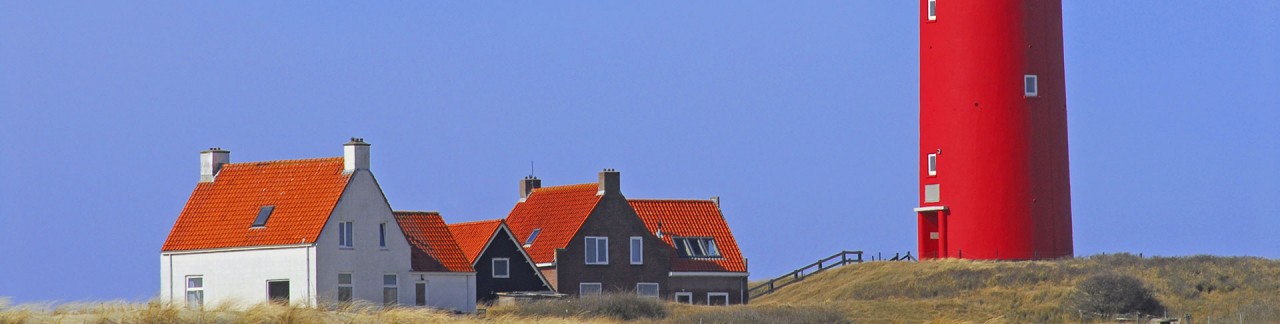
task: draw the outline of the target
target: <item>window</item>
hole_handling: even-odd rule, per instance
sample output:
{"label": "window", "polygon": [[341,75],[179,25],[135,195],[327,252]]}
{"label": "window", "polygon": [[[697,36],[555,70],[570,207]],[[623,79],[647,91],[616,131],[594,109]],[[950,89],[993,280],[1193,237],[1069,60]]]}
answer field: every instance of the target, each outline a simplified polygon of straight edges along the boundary
{"label": "window", "polygon": [[1024,95],[1027,97],[1038,97],[1038,79],[1037,75],[1028,74],[1024,76]]}
{"label": "window", "polygon": [[678,303],[693,304],[693,297],[692,292],[676,292],[675,295],[675,301]]}
{"label": "window", "polygon": [[928,20],[931,21],[936,21],[937,17],[936,12],[936,0],[928,0]]}
{"label": "window", "polygon": [[633,265],[639,265],[643,264],[643,244],[642,237],[636,236],[632,236],[630,239],[630,263]]}
{"label": "window", "polygon": [[268,300],[273,303],[288,304],[290,299],[290,293],[289,280],[267,280],[267,290]]}
{"label": "window", "polygon": [[536,228],[538,229],[534,229],[524,243],[524,247],[528,247],[532,246],[532,245],[539,234],[540,234],[541,228]]}
{"label": "window", "polygon": [[353,222],[347,221],[349,222],[339,222],[339,246],[342,247],[349,248],[353,247]]}
{"label": "window", "polygon": [[928,176],[937,176],[937,153],[934,154],[928,154]]}
{"label": "window", "polygon": [[579,292],[579,297],[598,296],[602,294],[602,283],[580,283]]}
{"label": "window", "polygon": [[707,302],[708,305],[728,305],[728,293],[722,292],[711,292],[713,293],[708,293]]}
{"label": "window", "polygon": [[677,237],[673,239],[680,257],[691,258],[717,258],[721,257],[720,253],[713,238],[703,237]]}
{"label": "window", "polygon": [[353,282],[351,273],[338,273],[337,298],[338,302],[348,302],[352,300],[353,290]]}
{"label": "window", "polygon": [[492,277],[497,278],[509,278],[509,258],[492,258]]}
{"label": "window", "polygon": [[203,281],[203,276],[186,276],[186,302],[189,308],[201,308],[204,300]]}
{"label": "window", "polygon": [[638,296],[645,297],[659,298],[659,283],[637,283],[636,290]]}
{"label": "window", "polygon": [[274,205],[266,205],[261,207],[259,213],[255,219],[251,227],[265,227],[266,224],[270,216],[274,209]]}
{"label": "window", "polygon": [[379,224],[379,247],[383,247],[384,249],[387,245],[386,244],[386,223],[383,223]]}
{"label": "window", "polygon": [[608,237],[601,237],[589,236],[585,238],[585,263],[589,265],[603,265],[608,264]]}
{"label": "window", "polygon": [[398,303],[398,279],[397,274],[384,274],[383,299],[383,305],[394,305]]}

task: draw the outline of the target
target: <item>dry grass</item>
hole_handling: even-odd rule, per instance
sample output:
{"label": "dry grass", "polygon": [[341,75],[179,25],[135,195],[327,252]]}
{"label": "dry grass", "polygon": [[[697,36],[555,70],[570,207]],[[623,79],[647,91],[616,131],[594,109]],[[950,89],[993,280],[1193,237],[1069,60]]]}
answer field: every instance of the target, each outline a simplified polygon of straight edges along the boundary
{"label": "dry grass", "polygon": [[753,305],[802,305],[831,307],[843,310],[849,319],[859,322],[1078,322],[1091,316],[1071,308],[1069,300],[1078,282],[1092,275],[1107,273],[1125,274],[1141,279],[1167,308],[1170,316],[1192,315],[1200,323],[1210,316],[1216,321],[1237,320],[1242,316],[1246,322],[1280,322],[1280,261],[1255,258],[1202,256],[1173,258],[1139,258],[1133,255],[1121,254],[1059,261],[1005,262],[946,260],[922,262],[874,262],[844,267],[814,276],[772,294],[753,300]]}

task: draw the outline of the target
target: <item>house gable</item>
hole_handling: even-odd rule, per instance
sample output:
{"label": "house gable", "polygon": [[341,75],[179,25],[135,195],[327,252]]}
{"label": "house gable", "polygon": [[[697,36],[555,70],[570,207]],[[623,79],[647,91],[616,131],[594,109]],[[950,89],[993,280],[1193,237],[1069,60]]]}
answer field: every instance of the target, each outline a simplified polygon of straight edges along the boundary
{"label": "house gable", "polygon": [[[505,292],[524,292],[553,291],[552,287],[525,252],[502,220],[493,220],[449,225],[450,229],[455,235],[464,250],[470,257],[477,274],[477,299],[484,301],[491,301],[497,298],[496,293]],[[494,259],[506,259],[507,265],[507,274],[506,278],[494,276]]]}

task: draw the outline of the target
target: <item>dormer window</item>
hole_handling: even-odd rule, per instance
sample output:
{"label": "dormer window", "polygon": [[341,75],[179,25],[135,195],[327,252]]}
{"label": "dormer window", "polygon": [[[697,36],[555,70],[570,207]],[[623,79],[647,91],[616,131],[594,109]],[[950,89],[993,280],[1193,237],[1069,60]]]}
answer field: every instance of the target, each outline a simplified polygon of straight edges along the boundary
{"label": "dormer window", "polygon": [[523,245],[525,247],[531,247],[534,242],[539,234],[540,234],[541,228],[536,228],[538,229],[534,229],[526,240]]}
{"label": "dormer window", "polygon": [[717,258],[721,257],[720,253],[713,238],[707,237],[674,237],[673,241],[680,257],[689,258]]}
{"label": "dormer window", "polygon": [[274,209],[274,205],[266,205],[261,207],[259,213],[255,219],[251,227],[265,227],[268,220]]}

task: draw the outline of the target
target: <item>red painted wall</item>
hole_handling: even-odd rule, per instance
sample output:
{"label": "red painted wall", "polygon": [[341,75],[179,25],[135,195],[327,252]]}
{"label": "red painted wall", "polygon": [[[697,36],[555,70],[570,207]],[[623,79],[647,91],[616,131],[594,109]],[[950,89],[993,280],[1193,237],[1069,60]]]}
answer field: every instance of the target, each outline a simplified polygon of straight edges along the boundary
{"label": "red painted wall", "polygon": [[[937,20],[928,20],[928,0],[920,0],[921,41],[920,156],[920,206],[946,206],[946,211],[918,213],[919,246],[921,258],[944,257],[974,259],[1041,259],[1073,256],[1061,7],[1061,0],[937,0]],[[1024,97],[1023,75],[1037,74],[1039,95],[1035,97]],[[940,202],[924,203],[924,185],[940,184]],[[928,154],[939,152],[937,176],[928,176]],[[939,239],[930,238],[931,231],[939,231]]]}

